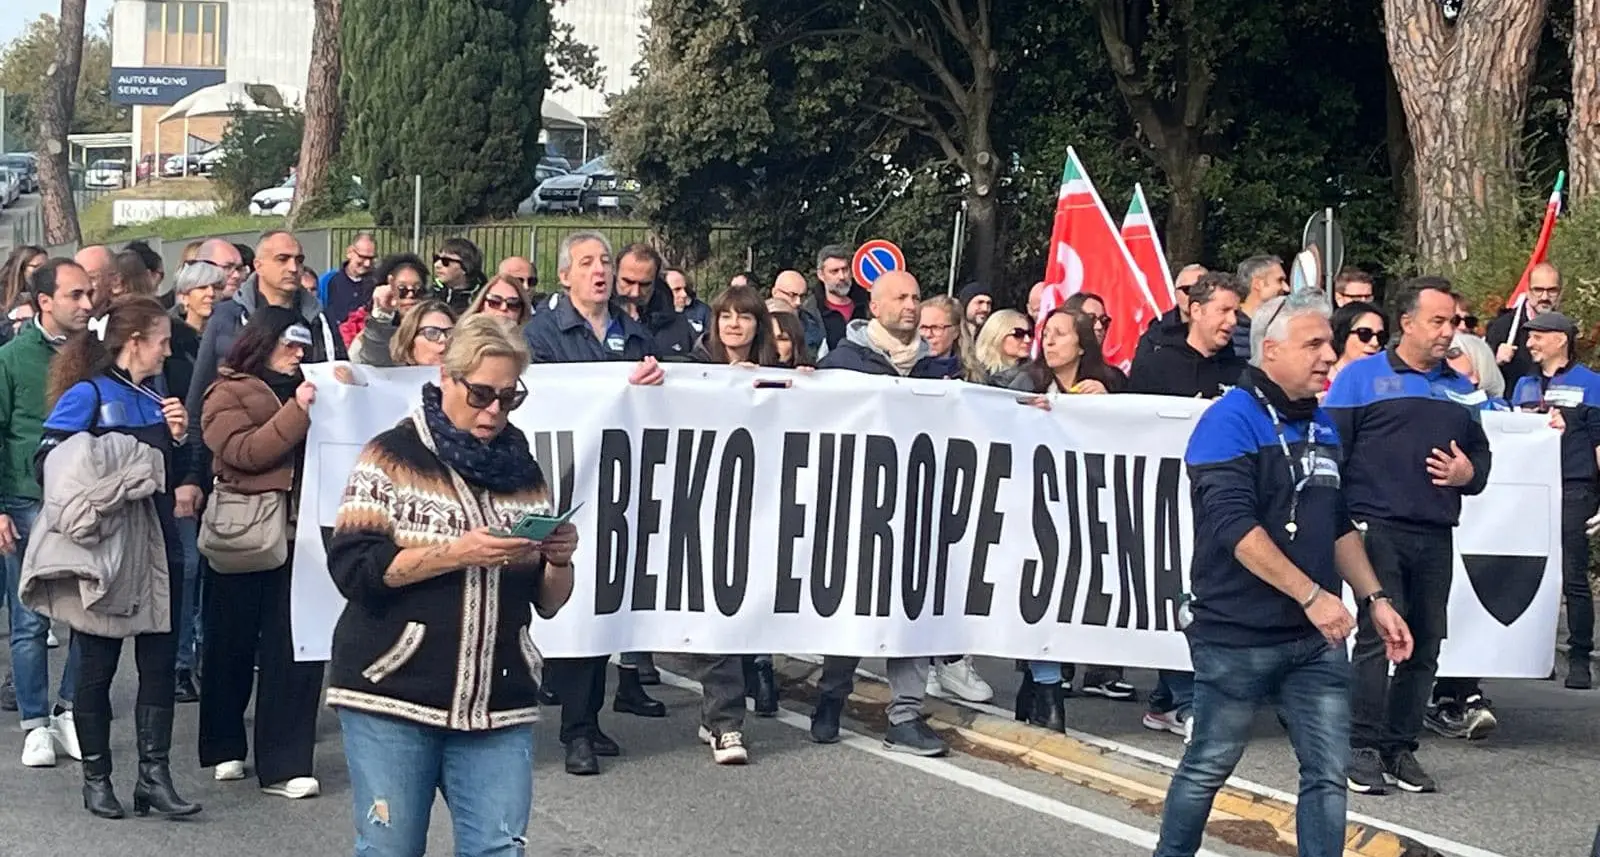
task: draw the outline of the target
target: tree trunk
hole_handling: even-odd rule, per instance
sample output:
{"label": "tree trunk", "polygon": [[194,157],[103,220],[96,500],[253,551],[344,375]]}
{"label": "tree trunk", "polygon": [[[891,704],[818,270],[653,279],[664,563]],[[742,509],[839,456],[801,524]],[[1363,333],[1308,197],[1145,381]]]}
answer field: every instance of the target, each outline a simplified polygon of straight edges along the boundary
{"label": "tree trunk", "polygon": [[45,71],[40,91],[39,136],[43,156],[38,164],[45,242],[52,245],[80,243],[82,239],[70,181],[67,134],[75,111],[76,93],[81,64],[86,7],[86,0],[62,0],[55,61]]}
{"label": "tree trunk", "polygon": [[341,0],[313,0],[315,22],[305,105],[305,120],[298,165],[294,200],[287,221],[288,229],[295,229],[303,216],[315,216],[319,209],[330,207],[335,201],[326,199],[328,171],[337,151],[340,134],[341,107],[339,89],[341,70],[340,37]]}
{"label": "tree trunk", "polygon": [[1203,226],[1206,212],[1206,199],[1201,189],[1201,181],[1208,167],[1208,159],[1201,157],[1190,161],[1187,169],[1166,173],[1171,187],[1166,223],[1164,248],[1171,262],[1171,270],[1177,270],[1186,265],[1202,262],[1204,250]]}
{"label": "tree trunk", "polygon": [[1394,193],[1400,202],[1397,212],[1397,229],[1404,247],[1416,247],[1416,220],[1418,192],[1414,167],[1414,155],[1404,109],[1392,70],[1386,68],[1386,148]]}
{"label": "tree trunk", "polygon": [[1490,3],[1468,3],[1455,23],[1446,23],[1436,0],[1384,0],[1386,41],[1415,153],[1414,172],[1419,195],[1415,224],[1421,264],[1443,270],[1467,257],[1470,228],[1478,217],[1499,214],[1514,204],[1513,190],[1519,164],[1518,148],[1536,52],[1548,0],[1500,0]]}
{"label": "tree trunk", "polygon": [[1572,181],[1572,200],[1577,203],[1592,195],[1600,195],[1600,0],[1574,0],[1571,85],[1572,89],[1572,108],[1568,132],[1568,149],[1569,171]]}

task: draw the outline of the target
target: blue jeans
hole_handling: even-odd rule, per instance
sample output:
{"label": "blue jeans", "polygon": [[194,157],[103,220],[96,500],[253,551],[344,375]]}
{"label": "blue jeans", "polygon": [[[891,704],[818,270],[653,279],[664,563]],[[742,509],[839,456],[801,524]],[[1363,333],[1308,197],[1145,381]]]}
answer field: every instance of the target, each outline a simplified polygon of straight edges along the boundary
{"label": "blue jeans", "polygon": [[[11,658],[15,689],[22,728],[26,730],[49,725],[51,710],[49,695],[49,671],[47,638],[51,625],[47,618],[24,607],[18,596],[23,557],[29,535],[40,509],[39,500],[3,496],[0,500],[0,511],[10,517],[17,534],[15,551],[5,557],[7,597],[9,610]],[[71,707],[76,680],[78,655],[77,646],[70,643],[59,689],[59,698],[64,707]]]}
{"label": "blue jeans", "polygon": [[1157,684],[1150,694],[1148,705],[1150,711],[1162,714],[1175,711],[1183,712],[1191,708],[1195,693],[1195,674],[1190,672],[1166,670],[1159,670]]}
{"label": "blue jeans", "polygon": [[176,669],[190,671],[196,667],[202,629],[201,616],[202,601],[200,591],[201,585],[200,558],[197,545],[198,517],[176,518],[176,526],[183,553],[182,599],[180,615],[175,618],[178,635],[176,662]]}
{"label": "blue jeans", "polygon": [[356,857],[422,857],[426,848],[430,813],[436,791],[442,792],[451,814],[456,854],[460,857],[523,857],[526,852],[526,834],[532,801],[534,733],[531,724],[483,732],[461,732],[425,726],[408,721],[339,708],[338,712],[351,783]]}
{"label": "blue jeans", "polygon": [[1299,795],[1296,816],[1298,852],[1303,857],[1340,857],[1344,853],[1347,797],[1345,776],[1349,758],[1351,668],[1345,646],[1330,646],[1319,635],[1275,646],[1230,647],[1190,640],[1195,676],[1195,691],[1192,710],[1193,733],[1167,794],[1160,835],[1154,857],[1193,857],[1199,848],[1215,795],[1234,770],[1248,743],[1255,714],[1260,707],[1278,698],[1300,766]]}

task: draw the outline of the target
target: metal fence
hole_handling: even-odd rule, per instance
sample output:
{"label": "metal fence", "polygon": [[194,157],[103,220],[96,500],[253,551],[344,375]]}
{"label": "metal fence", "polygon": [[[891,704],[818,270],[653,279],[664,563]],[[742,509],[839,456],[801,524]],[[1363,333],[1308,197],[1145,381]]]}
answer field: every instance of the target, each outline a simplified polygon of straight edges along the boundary
{"label": "metal fence", "polygon": [[[557,279],[557,261],[560,242],[567,234],[580,229],[597,231],[606,236],[615,249],[634,243],[650,244],[671,261],[679,257],[643,223],[621,221],[598,223],[575,222],[571,225],[546,223],[470,225],[424,225],[414,244],[411,227],[334,228],[327,230],[335,265],[347,246],[361,233],[372,234],[379,255],[414,251],[426,259],[449,237],[464,237],[481,250],[486,271],[491,274],[502,259],[515,256],[527,257],[534,266],[543,291],[554,290]],[[703,260],[686,268],[691,281],[700,286],[703,297],[720,290],[734,274],[749,268],[750,248],[740,242],[735,228],[721,227],[713,229],[709,238],[709,252]]]}
{"label": "metal fence", "polygon": [[[44,245],[44,231],[42,201],[26,211],[15,212],[9,227],[9,246],[13,248],[24,245]],[[111,191],[80,189],[73,192],[76,208],[80,212],[86,209],[96,200]]]}

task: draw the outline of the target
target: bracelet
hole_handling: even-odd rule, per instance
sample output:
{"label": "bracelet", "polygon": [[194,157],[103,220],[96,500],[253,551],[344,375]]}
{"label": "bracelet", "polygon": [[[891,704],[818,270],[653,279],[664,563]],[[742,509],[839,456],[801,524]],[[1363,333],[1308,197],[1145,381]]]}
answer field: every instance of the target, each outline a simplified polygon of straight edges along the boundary
{"label": "bracelet", "polygon": [[1299,602],[1303,610],[1308,610],[1315,602],[1322,593],[1324,589],[1319,585],[1314,585],[1313,590],[1309,593],[1307,597]]}

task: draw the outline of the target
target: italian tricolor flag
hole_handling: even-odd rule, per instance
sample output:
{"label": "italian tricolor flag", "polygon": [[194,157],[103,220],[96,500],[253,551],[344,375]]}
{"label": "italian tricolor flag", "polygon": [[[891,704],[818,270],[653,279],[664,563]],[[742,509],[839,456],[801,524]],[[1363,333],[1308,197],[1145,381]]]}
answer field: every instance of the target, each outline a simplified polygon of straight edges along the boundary
{"label": "italian tricolor flag", "polygon": [[1506,301],[1506,309],[1515,308],[1527,298],[1532,269],[1547,260],[1549,244],[1555,224],[1562,207],[1562,196],[1565,180],[1565,172],[1561,171],[1557,177],[1555,186],[1549,199],[1539,235],[1534,249],[1516,288]]}
{"label": "italian tricolor flag", "polygon": [[1155,301],[1156,309],[1161,313],[1169,312],[1176,304],[1174,281],[1159,236],[1156,232],[1141,184],[1136,183],[1133,196],[1121,227],[1121,236],[1145,281],[1148,291]]}

